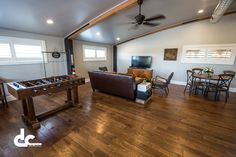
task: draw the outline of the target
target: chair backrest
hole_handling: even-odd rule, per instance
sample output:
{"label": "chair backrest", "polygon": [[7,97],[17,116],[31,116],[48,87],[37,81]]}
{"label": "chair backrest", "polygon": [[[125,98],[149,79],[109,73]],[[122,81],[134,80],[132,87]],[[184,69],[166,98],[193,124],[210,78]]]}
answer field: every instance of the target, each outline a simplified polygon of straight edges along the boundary
{"label": "chair backrest", "polygon": [[186,71],[187,73],[187,82],[188,84],[192,84],[193,82],[193,76],[194,72],[192,70],[188,70]]}
{"label": "chair backrest", "polygon": [[170,84],[170,82],[174,74],[174,72],[172,72],[169,76],[166,83],[169,84]]}
{"label": "chair backrest", "polygon": [[227,88],[225,89],[229,90],[231,83],[234,77],[234,75],[232,74],[220,74],[219,77],[218,83],[217,84],[218,88]]}
{"label": "chair backrest", "polygon": [[235,71],[227,70],[222,72],[225,74],[231,74],[235,76],[236,72]]}
{"label": "chair backrest", "polygon": [[203,68],[192,68],[193,73],[200,74],[202,74],[203,70]]}
{"label": "chair backrest", "polygon": [[99,67],[100,72],[101,71],[105,71],[103,72],[107,71],[108,71],[108,70],[106,66],[102,67]]}

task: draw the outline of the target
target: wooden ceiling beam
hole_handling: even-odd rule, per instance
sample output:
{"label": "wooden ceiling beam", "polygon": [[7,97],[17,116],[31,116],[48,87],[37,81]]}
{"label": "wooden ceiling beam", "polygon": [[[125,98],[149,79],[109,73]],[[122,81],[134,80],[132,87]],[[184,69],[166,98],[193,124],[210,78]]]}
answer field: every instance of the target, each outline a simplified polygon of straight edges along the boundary
{"label": "wooden ceiling beam", "polygon": [[88,23],[78,29],[74,32],[68,36],[68,39],[72,39],[71,40],[75,39],[83,32],[93,26],[105,20],[110,17],[127,8],[133,6],[136,2],[137,4],[137,0],[127,0],[127,1],[111,9],[103,14],[92,20]]}

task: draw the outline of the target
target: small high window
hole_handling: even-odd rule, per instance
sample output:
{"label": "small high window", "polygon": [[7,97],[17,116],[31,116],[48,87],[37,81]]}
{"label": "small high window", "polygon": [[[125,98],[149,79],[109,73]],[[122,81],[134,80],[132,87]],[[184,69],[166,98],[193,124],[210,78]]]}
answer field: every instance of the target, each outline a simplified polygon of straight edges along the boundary
{"label": "small high window", "polygon": [[0,41],[0,58],[5,59],[6,59],[9,58],[7,59],[11,58],[11,51],[9,43],[5,43]]}
{"label": "small high window", "polygon": [[190,63],[209,64],[220,64],[233,65],[235,61],[236,51],[236,44],[220,44],[218,45],[188,45],[183,47],[182,59],[181,62],[184,63]]}
{"label": "small high window", "polygon": [[29,39],[20,38],[10,37],[0,36],[0,65],[20,64],[26,64],[41,63],[43,60],[43,55],[42,51],[45,51],[46,49],[45,45],[45,41],[41,40]]}
{"label": "small high window", "polygon": [[83,45],[83,60],[86,61],[103,61],[107,60],[107,48],[105,47],[101,47],[93,46]]}

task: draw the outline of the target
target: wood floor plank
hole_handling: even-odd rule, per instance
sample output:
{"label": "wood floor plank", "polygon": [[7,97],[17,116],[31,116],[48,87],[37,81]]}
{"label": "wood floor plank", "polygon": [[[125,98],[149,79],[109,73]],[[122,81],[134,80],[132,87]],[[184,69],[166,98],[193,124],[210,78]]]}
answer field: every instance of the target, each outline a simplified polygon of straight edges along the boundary
{"label": "wood floor plank", "polygon": [[[29,157],[75,157],[79,156],[92,157],[147,157],[236,157],[236,94],[231,92],[230,99],[226,105],[223,100],[216,102],[200,95],[189,96],[188,94],[184,95],[183,90],[183,86],[171,85],[170,89],[170,93],[167,97],[155,90],[151,101],[144,107],[137,105],[134,101],[98,92],[93,92],[89,83],[79,87],[80,102],[83,108],[74,107],[58,113],[40,122],[41,126],[40,130],[29,130],[21,120],[22,109],[19,101],[10,102],[8,108],[0,107],[0,157],[10,157]],[[46,95],[34,98],[36,111],[37,113],[49,110],[63,104],[66,99],[65,92],[51,95]],[[25,134],[33,134],[36,138],[33,142],[42,142],[42,147],[38,148],[18,148],[13,144],[13,140],[16,135],[20,133],[20,128],[25,128]]]}

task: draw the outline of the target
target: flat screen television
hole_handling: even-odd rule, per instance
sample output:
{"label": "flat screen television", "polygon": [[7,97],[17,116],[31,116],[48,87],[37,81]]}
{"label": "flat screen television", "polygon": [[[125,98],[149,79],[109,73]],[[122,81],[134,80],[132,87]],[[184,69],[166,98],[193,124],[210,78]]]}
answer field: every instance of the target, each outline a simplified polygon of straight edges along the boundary
{"label": "flat screen television", "polygon": [[131,67],[144,68],[150,68],[152,63],[152,56],[132,56],[131,65],[132,63]]}

